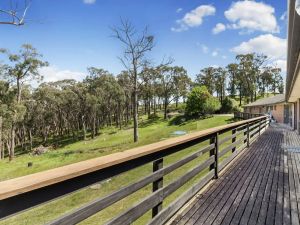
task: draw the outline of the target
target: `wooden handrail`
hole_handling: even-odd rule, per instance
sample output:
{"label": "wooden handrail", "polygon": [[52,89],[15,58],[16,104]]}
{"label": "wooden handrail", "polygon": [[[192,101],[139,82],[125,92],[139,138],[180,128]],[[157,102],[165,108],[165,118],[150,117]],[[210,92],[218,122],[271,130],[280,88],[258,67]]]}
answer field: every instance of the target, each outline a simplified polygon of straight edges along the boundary
{"label": "wooden handrail", "polygon": [[252,114],[254,113],[240,112],[234,112],[234,118],[238,118],[242,119],[246,120],[244,119],[256,118],[261,116],[265,116],[264,115],[263,113],[258,113]]}
{"label": "wooden handrail", "polygon": [[[47,202],[87,187],[92,184],[100,182],[148,163],[153,163],[153,173],[144,177],[103,197],[97,199],[49,223],[50,225],[76,224],[119,201],[148,185],[152,183],[153,193],[121,214],[113,218],[108,224],[123,224],[127,221],[134,221],[148,211],[152,210],[152,224],[161,224],[173,215],[179,208],[202,188],[209,180],[218,178],[218,174],[244,149],[250,145],[268,126],[269,120],[267,116],[262,116],[200,131],[125,151],[45,171],[1,182],[0,183],[0,219]],[[210,156],[200,164],[185,172],[186,173],[164,187],[163,183],[164,176],[175,170],[200,157],[208,151]],[[195,176],[209,168],[208,173],[182,195],[167,207],[162,208],[163,200]],[[203,148],[184,157],[174,163],[163,166],[164,158],[175,153],[209,140],[209,146],[205,143]],[[229,136],[219,136],[227,132],[231,132]],[[225,159],[219,160],[226,155]],[[233,153],[227,155],[229,151]]]}
{"label": "wooden handrail", "polygon": [[250,119],[208,129],[196,132],[179,137],[173,138],[147,145],[116,153],[68,165],[29,175],[0,182],[0,200],[8,198],[53,184],[96,171],[111,167],[118,164],[145,156],[153,153],[160,152],[175,146],[219,132],[221,133],[244,124],[261,119],[266,118],[266,116],[262,116],[256,118]]}

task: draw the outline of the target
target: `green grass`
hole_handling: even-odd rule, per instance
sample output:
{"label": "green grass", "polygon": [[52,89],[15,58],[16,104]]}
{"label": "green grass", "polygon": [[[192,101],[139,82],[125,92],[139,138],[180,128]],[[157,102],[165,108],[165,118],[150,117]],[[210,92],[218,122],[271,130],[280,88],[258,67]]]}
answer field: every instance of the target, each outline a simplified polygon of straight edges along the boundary
{"label": "green grass", "polygon": [[[88,159],[105,155],[139,146],[148,144],[162,140],[173,136],[172,132],[179,130],[185,131],[189,133],[195,131],[226,124],[231,122],[231,118],[227,116],[219,116],[201,120],[189,121],[180,125],[173,125],[161,119],[141,122],[140,135],[140,140],[137,144],[132,142],[132,129],[124,130],[118,130],[113,128],[109,128],[102,130],[102,134],[94,140],[80,141],[40,156],[23,155],[18,157],[12,162],[4,161],[0,161],[0,179],[3,180],[25,175]],[[95,199],[106,195],[151,173],[152,165],[148,164],[113,178],[110,181],[102,182],[100,189],[91,189],[89,187],[49,203],[35,208],[0,222],[0,225],[7,224],[43,224],[56,218]],[[152,192],[152,186],[149,185],[144,188],[84,221],[82,224],[101,224],[140,200]],[[208,153],[176,170],[164,177],[164,185],[167,185],[181,176],[196,165],[207,159]],[[164,165],[168,165],[181,159],[189,154],[198,150],[209,142],[207,141],[183,150],[165,158]],[[169,204],[185,190],[202,177],[208,171],[204,171],[175,192],[164,201],[164,206]],[[137,221],[136,224],[144,224],[150,219],[150,213],[147,213]],[[27,168],[27,162],[33,162],[33,167]]]}

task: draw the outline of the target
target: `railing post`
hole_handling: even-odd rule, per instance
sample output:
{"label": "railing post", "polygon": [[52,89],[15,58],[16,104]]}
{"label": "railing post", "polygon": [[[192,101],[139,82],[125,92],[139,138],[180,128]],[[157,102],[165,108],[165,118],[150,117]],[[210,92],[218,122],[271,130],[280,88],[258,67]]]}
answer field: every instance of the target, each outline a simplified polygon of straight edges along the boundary
{"label": "railing post", "polygon": [[246,130],[247,137],[246,142],[247,140],[247,147],[251,146],[250,145],[250,134],[249,123],[247,123],[247,132]]}
{"label": "railing post", "polygon": [[[235,135],[236,133],[236,129],[235,127],[232,131],[232,135]],[[232,142],[233,144],[236,140],[236,136],[232,138]],[[236,148],[237,147],[233,147],[232,149],[232,153],[235,152]]]}
{"label": "railing post", "polygon": [[[153,162],[153,172],[155,172],[163,168],[163,158],[162,158]],[[153,189],[152,187],[153,192],[154,192],[163,187],[163,177],[153,182]],[[153,218],[162,210],[162,206],[163,202],[160,202],[159,204],[155,206],[152,210],[152,218]]]}
{"label": "railing post", "polygon": [[213,156],[214,155],[215,160],[213,164],[210,165],[210,170],[214,170],[215,174],[214,178],[217,179],[218,177],[218,150],[219,146],[218,141],[218,133],[215,133],[213,137],[211,137],[210,142],[210,144],[215,144],[215,146],[210,152],[210,156]]}
{"label": "railing post", "polygon": [[261,118],[259,121],[259,137],[261,134]]}

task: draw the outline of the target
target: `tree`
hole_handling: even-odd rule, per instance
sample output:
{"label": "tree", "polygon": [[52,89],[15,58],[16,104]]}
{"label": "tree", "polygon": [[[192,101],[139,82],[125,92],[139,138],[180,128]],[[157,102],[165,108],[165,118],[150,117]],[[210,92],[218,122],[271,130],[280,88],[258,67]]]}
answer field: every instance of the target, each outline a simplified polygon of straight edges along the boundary
{"label": "tree", "polygon": [[200,74],[196,75],[196,79],[195,81],[196,85],[202,86],[202,85],[207,87],[208,92],[212,95],[214,93],[215,89],[215,76],[216,68],[212,67],[208,67],[203,69],[200,71]]}
{"label": "tree", "polygon": [[271,68],[271,77],[272,75],[271,83],[271,87],[273,94],[278,93],[283,93],[283,79],[280,73],[281,73],[281,70],[282,69],[274,67],[276,68]]}
{"label": "tree", "polygon": [[133,25],[128,21],[121,20],[121,27],[117,27],[113,28],[114,37],[120,41],[125,47],[123,57],[119,57],[121,61],[130,74],[132,78],[133,84],[133,110],[134,132],[134,142],[138,142],[138,82],[138,78],[139,74],[144,62],[145,58],[145,54],[150,51],[151,51],[154,46],[154,37],[148,34],[147,28],[139,35]]}
{"label": "tree", "polygon": [[259,94],[264,97],[265,95],[265,94],[272,83],[272,68],[270,67],[264,67],[262,70],[260,75],[258,81]]}
{"label": "tree", "polygon": [[18,3],[13,4],[11,0],[10,3],[10,9],[0,9],[0,16],[2,16],[2,19],[0,19],[0,24],[5,25],[10,25],[19,26],[24,25],[27,12],[30,6],[31,1],[24,0],[23,5],[20,9],[19,4],[20,1],[16,2]]}
{"label": "tree", "polygon": [[241,55],[243,54],[241,54],[236,56],[236,58],[239,62],[239,68],[238,66],[239,72],[239,77],[238,75],[239,80],[240,88],[239,86],[240,94],[240,100],[243,93],[244,96],[249,96],[248,102],[249,100],[252,102],[256,100],[257,94],[259,78],[261,72],[261,68],[265,62],[267,57],[264,55],[260,55],[253,53],[250,54]]}
{"label": "tree", "polygon": [[219,101],[211,95],[205,86],[197,86],[193,88],[191,92],[188,96],[186,104],[186,114],[189,116],[193,117],[206,116],[207,114],[211,114],[220,109],[221,106]]}
{"label": "tree", "polygon": [[221,67],[220,67],[216,69],[215,78],[215,88],[217,93],[217,97],[219,97],[219,99],[222,105],[222,103],[226,93],[225,92],[226,88],[227,70]]}
{"label": "tree", "polygon": [[238,68],[238,64],[234,63],[230,63],[232,64],[229,64],[226,68],[228,72],[229,76],[229,91],[231,98],[235,97],[236,93],[237,79]]}
{"label": "tree", "polygon": [[11,135],[10,158],[11,160],[14,156],[15,141],[15,124],[18,119],[18,116],[22,118],[22,114],[20,114],[22,106],[21,103],[22,91],[22,87],[25,81],[32,80],[41,80],[42,76],[39,74],[38,69],[45,66],[49,66],[47,62],[41,60],[42,55],[39,54],[36,49],[29,44],[23,44],[18,54],[14,54],[5,49],[0,49],[0,52],[7,54],[11,65],[7,65],[7,74],[6,78],[16,83],[17,90],[14,117],[12,122]]}
{"label": "tree", "polygon": [[187,97],[188,92],[190,88],[191,83],[191,78],[187,75],[187,71],[182,67],[181,68],[181,72],[175,75],[174,79],[175,89],[175,100],[176,108],[178,107],[178,103],[180,98],[182,98],[184,102]]}
{"label": "tree", "polygon": [[[186,80],[187,78],[187,74],[186,70],[182,67],[174,66],[174,67],[163,65],[157,67],[158,79],[160,87],[161,93],[161,95],[164,100],[164,119],[167,119],[167,112],[168,106],[171,102],[177,98],[180,93],[178,92],[180,79],[181,80]],[[186,84],[183,84],[183,88],[186,88]],[[183,89],[182,92],[184,92]]]}
{"label": "tree", "polygon": [[156,88],[156,84],[157,86],[159,76],[156,70],[156,68],[146,66],[141,73],[141,77],[140,75],[141,81],[141,89],[140,87],[141,96],[143,99],[144,100],[145,114],[148,114],[148,119],[151,115],[151,105],[152,105],[154,112],[155,115],[156,113],[156,109],[155,111],[156,103],[155,97],[156,99],[155,91],[157,90]]}
{"label": "tree", "polygon": [[239,111],[238,102],[235,100],[231,98],[227,97],[226,96],[221,104],[221,107],[220,112],[223,113],[232,113],[236,111]]}

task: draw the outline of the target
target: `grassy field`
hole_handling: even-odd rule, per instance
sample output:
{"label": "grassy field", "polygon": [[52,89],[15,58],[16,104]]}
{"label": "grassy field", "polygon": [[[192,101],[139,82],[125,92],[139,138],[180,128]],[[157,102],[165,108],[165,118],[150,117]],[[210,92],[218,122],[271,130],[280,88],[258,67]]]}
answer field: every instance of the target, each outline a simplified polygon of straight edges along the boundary
{"label": "grassy field", "polygon": [[[191,121],[178,125],[172,125],[168,122],[161,119],[150,121],[144,121],[140,127],[140,139],[139,143],[133,143],[132,138],[132,129],[120,130],[109,128],[102,130],[102,134],[93,140],[82,141],[67,145],[62,148],[52,151],[40,156],[23,155],[16,158],[13,162],[3,161],[0,162],[0,179],[4,180],[64,165],[129,149],[137,146],[144,145],[162,140],[170,137],[174,137],[173,131],[185,131],[188,133],[195,131],[226,124],[232,122],[231,117],[227,116],[219,116],[200,120]],[[95,188],[89,187],[67,196],[30,210],[0,222],[1,225],[8,224],[43,224],[61,215],[85,204],[95,199],[106,195],[151,173],[152,165],[148,164],[141,167],[120,175],[102,183]],[[149,184],[148,186],[95,215],[86,220],[81,224],[102,224],[116,214],[123,211],[131,205],[151,193],[153,187]],[[191,162],[167,175],[164,179],[164,185],[168,184],[183,174],[188,170],[208,158],[208,154]],[[208,142],[206,142],[189,148],[167,157],[164,162],[165,165],[175,162],[187,155],[193,153]],[[191,185],[201,178],[206,171],[204,171],[170,196],[164,201],[164,205],[168,204],[172,201]],[[146,213],[143,217],[138,220],[135,224],[144,224],[150,219],[150,213]],[[27,162],[33,162],[33,166],[28,169]]]}

